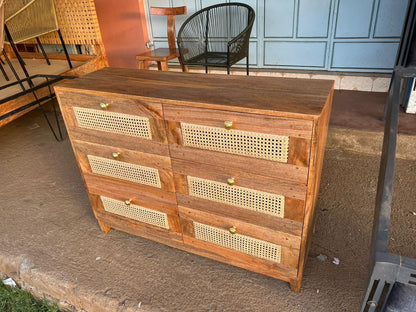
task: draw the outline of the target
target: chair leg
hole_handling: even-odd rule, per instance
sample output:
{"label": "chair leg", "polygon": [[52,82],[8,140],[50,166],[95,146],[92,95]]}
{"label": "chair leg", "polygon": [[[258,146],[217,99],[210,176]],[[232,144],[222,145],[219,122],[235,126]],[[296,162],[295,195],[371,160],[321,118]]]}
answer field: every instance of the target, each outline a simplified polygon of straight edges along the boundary
{"label": "chair leg", "polygon": [[178,59],[183,72],[189,72],[189,69],[187,65],[184,65],[180,56],[178,56]]}
{"label": "chair leg", "polygon": [[[13,66],[10,60],[7,55],[7,54],[3,49],[3,54],[8,65],[12,71],[12,72],[24,92],[26,89],[24,87],[24,86]],[[28,80],[29,84],[31,83],[31,80]]]}
{"label": "chair leg", "polygon": [[138,68],[142,70],[142,69],[146,69],[146,62],[141,60],[139,60],[138,67]]}
{"label": "chair leg", "polygon": [[40,40],[37,36],[36,38],[37,44],[38,44],[45,59],[48,65],[52,65],[51,64],[48,57]]}
{"label": "chair leg", "polygon": [[69,66],[71,70],[73,68],[68,52],[63,38],[61,32],[59,28],[57,31],[62,45],[64,50],[65,55]]}
{"label": "chair leg", "polygon": [[249,58],[247,54],[246,61],[246,73],[248,77],[249,75]]}
{"label": "chair leg", "polygon": [[[5,23],[4,28],[5,32],[7,37],[8,38],[13,51],[17,58],[24,73],[24,74],[28,80],[29,86],[32,87],[34,86],[33,82],[32,82],[25,66],[25,63],[20,55],[14,42],[12,38],[8,29],[7,25]],[[4,53],[5,53],[4,49],[3,52]]]}
{"label": "chair leg", "polygon": [[208,71],[208,66],[205,66],[205,72],[207,75]]}
{"label": "chair leg", "polygon": [[227,75],[230,75],[230,66],[227,66]]}
{"label": "chair leg", "polygon": [[3,65],[0,63],[0,70],[2,73],[6,81],[9,81],[10,80],[8,76],[7,75],[7,74],[4,69]]}
{"label": "chair leg", "polygon": [[160,61],[157,61],[157,64],[158,70],[162,70],[162,66]]}
{"label": "chair leg", "polygon": [[164,71],[168,71],[168,62],[166,61],[162,62],[161,63],[161,70]]}

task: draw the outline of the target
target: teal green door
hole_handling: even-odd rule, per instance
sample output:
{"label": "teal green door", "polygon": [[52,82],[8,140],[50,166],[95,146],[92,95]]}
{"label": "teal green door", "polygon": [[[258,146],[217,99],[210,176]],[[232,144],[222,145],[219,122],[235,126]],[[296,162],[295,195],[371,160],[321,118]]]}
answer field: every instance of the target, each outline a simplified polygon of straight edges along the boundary
{"label": "teal green door", "polygon": [[[394,62],[399,43],[407,6],[409,0],[238,0],[253,7],[256,12],[256,21],[252,31],[250,43],[250,65],[254,68],[299,69],[350,72],[391,72]],[[150,6],[179,6],[186,5],[188,9],[188,16],[177,17],[177,31],[185,19],[196,11],[207,6],[232,1],[200,0],[147,0],[146,7],[148,13]],[[156,47],[167,47],[166,30],[166,22],[164,17],[152,16],[147,13],[150,39]]]}

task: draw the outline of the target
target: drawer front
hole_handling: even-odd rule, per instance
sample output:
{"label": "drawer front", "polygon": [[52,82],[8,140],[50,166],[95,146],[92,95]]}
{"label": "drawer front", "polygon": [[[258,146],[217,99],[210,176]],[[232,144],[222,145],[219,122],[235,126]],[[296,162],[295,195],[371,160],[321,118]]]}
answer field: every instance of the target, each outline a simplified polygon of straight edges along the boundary
{"label": "drawer front", "polygon": [[111,213],[131,219],[151,225],[159,227],[170,230],[168,219],[168,215],[166,213],[133,204],[128,201],[124,202],[107,197],[103,196],[100,196],[103,206],[104,210]]}
{"label": "drawer front", "polygon": [[[194,237],[199,240],[205,241],[225,248],[237,251],[259,258],[278,263],[281,263],[281,252],[282,248],[281,246],[240,234],[231,234],[230,230],[226,230],[215,227],[194,221],[193,223]],[[230,229],[234,231],[234,228]]]}
{"label": "drawer front", "polygon": [[186,123],[181,123],[183,146],[233,154],[238,155],[287,163],[289,152],[289,137],[276,135],[237,130],[232,129],[228,130],[220,128]]}
{"label": "drawer front", "polygon": [[148,140],[152,140],[152,134],[149,119],[150,118],[120,113],[80,107],[73,107],[75,118],[79,127],[87,129],[107,132],[111,133],[120,134],[136,137]]}
{"label": "drawer front", "polygon": [[187,176],[188,192],[189,195],[195,197],[209,200],[247,209],[282,218],[284,217],[285,203],[285,197],[280,195],[264,192],[228,184],[191,176]]}
{"label": "drawer front", "polygon": [[90,173],[123,181],[134,183],[138,185],[149,186],[171,192],[175,191],[170,159],[164,156],[155,155],[109,146],[105,146],[88,142],[73,140],[73,145],[81,170],[85,173]]}
{"label": "drawer front", "polygon": [[65,91],[58,94],[58,99],[62,109],[67,127],[76,127],[87,130],[97,131],[101,133],[115,134],[143,140],[167,143],[166,134],[164,127],[162,104],[155,102],[148,102],[135,99],[114,96],[72,92]]}
{"label": "drawer front", "polygon": [[155,187],[161,188],[161,182],[158,169],[157,169],[139,165],[110,159],[91,155],[87,155],[88,162],[91,168],[91,172],[95,174],[102,175],[127,181]]}
{"label": "drawer front", "polygon": [[113,198],[123,202],[127,200],[141,206],[154,208],[156,210],[168,213],[169,214],[178,214],[176,194],[173,192],[168,192],[158,188],[141,185],[110,178],[89,173],[84,173],[84,180],[86,185],[87,191],[91,194]]}
{"label": "drawer front", "polygon": [[232,207],[238,207],[241,214],[244,214],[247,210],[254,211],[260,214],[283,218],[303,222],[305,200],[306,196],[306,186],[301,184],[292,184],[276,178],[270,178],[228,168],[214,166],[174,159],[172,163],[174,174],[175,188],[177,192],[192,197],[223,204],[224,214],[229,213]]}
{"label": "drawer front", "polygon": [[185,147],[235,155],[306,167],[309,165],[310,142],[312,134],[312,121],[267,116],[223,111],[176,106],[164,105],[165,117],[167,121],[168,137],[169,143]]}
{"label": "drawer front", "polygon": [[245,254],[251,258],[265,260],[272,265],[272,263],[294,268],[297,268],[300,244],[300,236],[290,234],[283,232],[275,231],[256,225],[244,222],[239,220],[211,214],[198,211],[191,208],[179,206],[180,221],[185,243],[194,245],[198,247],[204,246],[211,251],[222,254],[226,257],[237,257],[241,254]]}

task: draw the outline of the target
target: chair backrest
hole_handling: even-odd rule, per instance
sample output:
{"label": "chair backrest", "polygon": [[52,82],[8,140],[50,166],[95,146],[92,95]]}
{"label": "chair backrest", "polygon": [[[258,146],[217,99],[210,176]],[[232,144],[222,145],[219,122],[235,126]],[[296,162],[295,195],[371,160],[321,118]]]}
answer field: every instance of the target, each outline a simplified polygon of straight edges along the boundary
{"label": "chair backrest", "polygon": [[58,30],[58,26],[54,2],[54,0],[8,0],[5,4],[5,22],[15,43],[18,43],[29,40],[54,31]]}
{"label": "chair backrest", "polygon": [[2,52],[4,47],[4,0],[0,0],[0,52]]}
{"label": "chair backrest", "polygon": [[176,53],[175,26],[175,16],[178,15],[182,15],[187,13],[187,9],[186,5],[181,7],[151,7],[150,12],[153,15],[166,15],[167,17],[167,34],[170,53]]}
{"label": "chair backrest", "polygon": [[178,32],[178,46],[181,51],[188,51],[183,55],[183,59],[189,59],[201,53],[209,51],[218,52],[227,52],[228,50],[230,41],[239,36],[245,36],[244,41],[248,46],[248,41],[255,18],[255,11],[249,6],[242,3],[224,3],[205,8],[195,13],[186,20]]}

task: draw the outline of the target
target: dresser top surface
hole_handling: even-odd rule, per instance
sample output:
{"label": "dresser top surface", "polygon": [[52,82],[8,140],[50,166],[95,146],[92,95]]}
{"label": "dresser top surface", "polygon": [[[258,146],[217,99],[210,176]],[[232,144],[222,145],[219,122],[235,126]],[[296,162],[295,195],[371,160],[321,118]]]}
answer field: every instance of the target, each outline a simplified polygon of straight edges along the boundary
{"label": "dresser top surface", "polygon": [[246,76],[234,76],[188,73],[169,72],[142,70],[114,68],[107,67],[76,79],[67,81],[55,87],[57,91],[64,90],[76,90],[94,93],[102,93],[117,94],[127,96],[133,96],[149,100],[159,100],[166,103],[253,113],[311,119],[319,116],[332,93],[334,82],[330,80],[305,79]]}

